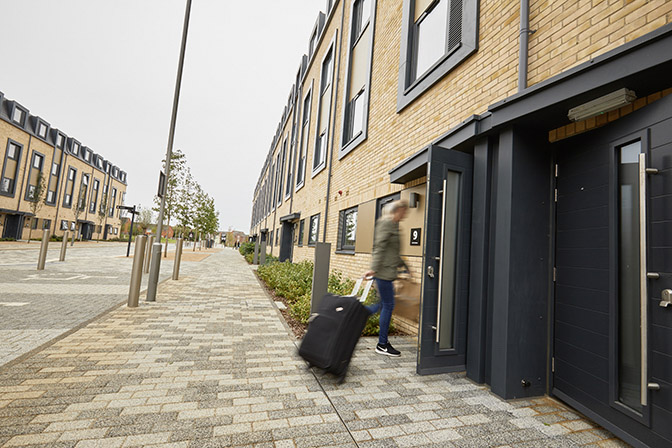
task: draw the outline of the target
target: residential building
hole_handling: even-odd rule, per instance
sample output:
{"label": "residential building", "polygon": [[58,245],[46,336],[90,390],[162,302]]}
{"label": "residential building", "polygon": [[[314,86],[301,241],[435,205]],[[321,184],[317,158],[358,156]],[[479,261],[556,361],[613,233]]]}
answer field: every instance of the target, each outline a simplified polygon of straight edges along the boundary
{"label": "residential building", "polygon": [[[41,238],[42,230],[49,230],[50,235],[63,235],[65,231],[76,232],[78,237],[87,240],[94,238],[107,239],[119,237],[121,221],[120,211],[117,206],[123,204],[127,186],[127,174],[119,168],[74,138],[55,128],[42,118],[31,114],[28,109],[16,101],[7,99],[0,91],[0,235],[4,238],[22,239]],[[36,198],[39,183],[43,185],[42,193]]]}
{"label": "residential building", "polygon": [[316,242],[331,243],[331,267],[354,279],[369,269],[375,222],[386,202],[403,197],[413,205],[401,225],[402,253],[421,287],[417,369],[420,374],[461,371],[505,399],[549,395],[559,398],[635,446],[664,447],[672,443],[672,273],[672,77],[672,1],[593,1],[551,2],[536,0],[343,0],[330,2],[317,18],[254,192],[250,233],[283,260],[313,259]]}

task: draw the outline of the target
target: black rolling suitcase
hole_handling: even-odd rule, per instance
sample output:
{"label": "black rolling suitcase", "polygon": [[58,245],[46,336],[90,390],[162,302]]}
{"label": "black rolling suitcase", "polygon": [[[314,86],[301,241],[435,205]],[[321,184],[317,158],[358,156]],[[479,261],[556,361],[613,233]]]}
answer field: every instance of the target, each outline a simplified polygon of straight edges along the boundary
{"label": "black rolling suitcase", "polygon": [[337,376],[340,384],[344,380],[355,346],[368,319],[370,313],[362,303],[366,298],[371,287],[372,281],[368,281],[360,300],[356,295],[361,285],[361,280],[356,284],[351,296],[337,296],[329,293],[325,295],[320,303],[317,313],[312,316],[307,330],[299,349],[299,355],[308,362],[309,367],[315,366]]}

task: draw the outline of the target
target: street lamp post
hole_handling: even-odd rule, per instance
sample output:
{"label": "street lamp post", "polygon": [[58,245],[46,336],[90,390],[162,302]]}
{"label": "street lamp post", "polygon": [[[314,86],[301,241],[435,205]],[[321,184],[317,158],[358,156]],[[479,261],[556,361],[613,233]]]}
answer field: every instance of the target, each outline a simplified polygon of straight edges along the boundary
{"label": "street lamp post", "polygon": [[161,244],[162,224],[164,216],[165,206],[165,186],[168,182],[170,171],[170,167],[178,107],[187,38],[190,12],[191,6],[191,0],[187,0],[183,29],[182,39],[176,83],[168,144],[165,161],[165,166],[164,179],[161,197],[157,227],[157,241],[151,249],[152,253],[146,300],[155,302],[159,276],[161,257]]}
{"label": "street lamp post", "polygon": [[136,206],[126,206],[120,205],[116,207],[118,208],[117,209],[125,210],[131,213],[132,215],[131,223],[129,233],[129,240],[127,249],[127,253],[126,257],[129,257],[130,253],[131,241],[133,232],[134,222],[134,218],[136,214],[140,214],[136,210]]}

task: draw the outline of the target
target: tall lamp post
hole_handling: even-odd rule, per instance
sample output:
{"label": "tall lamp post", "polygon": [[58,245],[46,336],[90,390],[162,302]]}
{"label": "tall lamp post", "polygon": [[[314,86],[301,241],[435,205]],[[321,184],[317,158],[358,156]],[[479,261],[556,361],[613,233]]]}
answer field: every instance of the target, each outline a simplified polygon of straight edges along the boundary
{"label": "tall lamp post", "polygon": [[160,268],[161,256],[161,244],[162,224],[164,216],[165,206],[165,187],[170,174],[170,166],[174,137],[181,84],[187,38],[191,4],[191,0],[187,0],[184,20],[182,40],[174,96],[173,106],[168,144],[165,161],[165,172],[161,172],[161,179],[159,187],[159,195],[161,198],[157,227],[157,239],[152,248],[152,253],[146,300],[155,302],[156,298]]}
{"label": "tall lamp post", "polygon": [[135,215],[140,213],[136,210],[136,205],[130,206],[119,205],[118,204],[117,209],[128,211],[132,216],[130,228],[129,233],[129,240],[127,249],[127,253],[126,257],[129,257],[130,253],[131,241],[133,232],[134,224],[134,219]]}

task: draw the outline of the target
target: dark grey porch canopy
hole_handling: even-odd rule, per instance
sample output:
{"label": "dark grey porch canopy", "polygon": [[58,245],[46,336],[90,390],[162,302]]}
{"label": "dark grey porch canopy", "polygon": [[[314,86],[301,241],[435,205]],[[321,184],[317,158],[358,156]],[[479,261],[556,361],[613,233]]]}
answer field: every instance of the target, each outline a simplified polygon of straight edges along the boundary
{"label": "dark grey porch canopy", "polygon": [[293,213],[282,217],[280,218],[280,222],[290,222],[294,221],[299,220],[301,215],[297,212],[298,213]]}
{"label": "dark grey porch canopy", "polygon": [[427,146],[399,164],[389,172],[391,183],[404,184],[408,182],[419,178],[426,175],[427,171],[428,155],[428,148]]}

